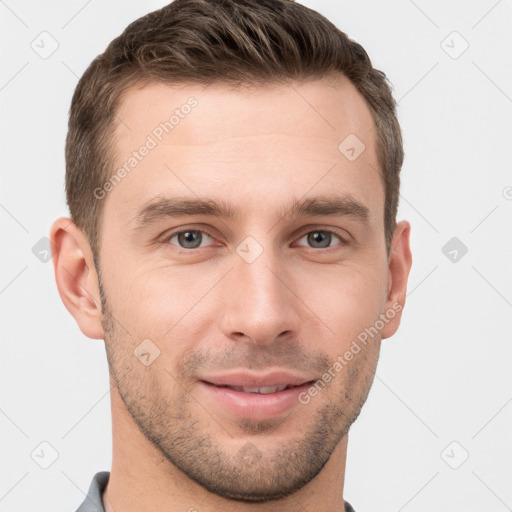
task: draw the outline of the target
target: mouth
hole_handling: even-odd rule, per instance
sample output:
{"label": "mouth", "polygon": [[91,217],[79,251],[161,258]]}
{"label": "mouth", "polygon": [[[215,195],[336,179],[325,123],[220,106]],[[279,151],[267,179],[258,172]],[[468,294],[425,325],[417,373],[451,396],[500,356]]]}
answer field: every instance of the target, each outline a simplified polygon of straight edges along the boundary
{"label": "mouth", "polygon": [[295,375],[284,372],[276,372],[263,375],[250,374],[243,372],[202,378],[199,383],[203,391],[207,394],[209,402],[214,402],[225,412],[238,418],[251,419],[257,421],[262,421],[278,417],[290,412],[295,407],[300,404],[299,395],[310,387],[317,380],[310,377]]}
{"label": "mouth", "polygon": [[253,387],[227,385],[219,386],[216,387],[230,389],[234,391],[242,392],[247,393],[264,394],[268,394],[275,393],[301,386],[301,385],[296,386],[292,385],[273,386]]}

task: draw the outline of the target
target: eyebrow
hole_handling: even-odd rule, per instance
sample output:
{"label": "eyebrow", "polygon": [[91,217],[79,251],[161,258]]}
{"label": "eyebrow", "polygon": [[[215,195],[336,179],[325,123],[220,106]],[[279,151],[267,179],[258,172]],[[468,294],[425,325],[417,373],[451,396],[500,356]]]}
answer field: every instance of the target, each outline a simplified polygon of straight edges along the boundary
{"label": "eyebrow", "polygon": [[[226,219],[241,219],[241,211],[220,198],[216,200],[210,199],[174,197],[157,197],[147,202],[140,207],[133,219],[135,229],[141,228],[161,219],[172,218],[179,218],[189,216],[213,216]],[[308,198],[302,201],[296,198],[293,199],[288,207],[281,208],[278,213],[280,218],[293,218],[323,216],[336,217],[349,217],[367,224],[370,214],[369,209],[349,195],[344,196],[325,196]]]}

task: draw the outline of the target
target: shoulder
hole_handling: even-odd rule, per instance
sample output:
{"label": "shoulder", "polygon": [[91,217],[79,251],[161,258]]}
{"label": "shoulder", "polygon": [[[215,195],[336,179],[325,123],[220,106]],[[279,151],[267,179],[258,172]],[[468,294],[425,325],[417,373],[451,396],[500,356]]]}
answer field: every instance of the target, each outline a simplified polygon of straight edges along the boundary
{"label": "shoulder", "polygon": [[102,500],[102,494],[107,484],[110,474],[108,471],[102,471],[95,474],[89,487],[88,492],[84,500],[76,512],[105,512]]}

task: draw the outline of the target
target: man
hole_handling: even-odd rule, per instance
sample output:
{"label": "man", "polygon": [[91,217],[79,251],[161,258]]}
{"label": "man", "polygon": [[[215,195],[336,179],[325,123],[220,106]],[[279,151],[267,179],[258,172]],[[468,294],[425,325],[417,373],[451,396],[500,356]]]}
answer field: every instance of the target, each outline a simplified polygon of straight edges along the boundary
{"label": "man", "polygon": [[62,300],[86,337],[104,339],[110,372],[113,431],[113,458],[111,472],[98,472],[79,511],[133,512],[138,511],[353,510],[343,496],[348,433],[369,393],[378,359],[381,340],[394,334],[399,325],[411,262],[408,222],[395,223],[403,147],[393,99],[384,74],[373,68],[365,50],[315,11],[287,0],[179,0],[130,24],[87,69],[78,84],[72,101],[66,147],[66,192],[72,219],[58,218],[51,230],[57,286]]}

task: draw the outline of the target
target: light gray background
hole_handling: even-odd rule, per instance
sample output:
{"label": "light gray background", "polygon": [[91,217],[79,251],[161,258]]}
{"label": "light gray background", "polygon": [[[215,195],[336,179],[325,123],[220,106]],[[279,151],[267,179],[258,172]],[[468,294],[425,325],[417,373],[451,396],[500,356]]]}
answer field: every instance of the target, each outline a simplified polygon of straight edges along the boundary
{"label": "light gray background", "polygon": [[[377,376],[365,408],[351,431],[344,496],[360,511],[434,511],[499,512],[512,509],[512,394],[510,329],[512,308],[512,137],[512,1],[357,1],[311,0],[304,3],[322,13],[365,47],[377,68],[384,70],[393,84],[405,140],[405,161],[399,218],[411,221],[414,260],[402,326],[394,338],[384,341]],[[22,1],[0,0],[1,39],[0,94],[1,118],[1,155],[0,220],[3,234],[0,283],[1,336],[1,444],[0,511],[74,511],[83,499],[94,473],[111,466],[111,432],[108,375],[103,342],[86,339],[62,304],[55,285],[51,262],[42,263],[31,250],[47,234],[54,219],[67,213],[64,194],[64,144],[70,100],[78,79],[92,59],[135,18],[164,5],[165,1]],[[43,60],[30,44],[52,48],[45,30],[59,43],[55,53]],[[456,248],[441,250],[455,236],[469,249],[466,255]],[[51,463],[52,450],[41,442],[50,443],[59,456],[47,470],[38,465]]]}

